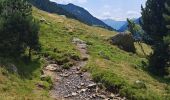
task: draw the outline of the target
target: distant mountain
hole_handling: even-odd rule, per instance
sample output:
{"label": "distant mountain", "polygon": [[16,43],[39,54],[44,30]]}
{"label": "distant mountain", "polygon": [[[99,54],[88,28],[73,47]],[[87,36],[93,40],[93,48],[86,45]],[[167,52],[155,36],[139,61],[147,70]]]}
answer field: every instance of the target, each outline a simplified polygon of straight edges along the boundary
{"label": "distant mountain", "polygon": [[114,30],[114,29],[100,20],[90,14],[88,11],[81,7],[77,6],[73,4],[69,4],[65,5],[61,4],[58,4],[54,2],[52,2],[48,0],[29,0],[34,6],[42,10],[52,13],[56,13],[60,15],[64,15],[68,17],[73,18],[82,22],[89,25],[94,26],[102,27],[110,30]]}
{"label": "distant mountain", "polygon": [[117,21],[110,19],[105,19],[101,21],[103,21],[103,22],[115,29],[118,30],[127,22],[125,21]]}
{"label": "distant mountain", "polygon": [[[126,21],[124,25],[117,31],[122,32],[123,32],[127,30],[128,28],[128,22]],[[142,18],[136,18],[138,19],[134,19],[134,21],[137,25],[138,24],[140,23],[140,19]]]}

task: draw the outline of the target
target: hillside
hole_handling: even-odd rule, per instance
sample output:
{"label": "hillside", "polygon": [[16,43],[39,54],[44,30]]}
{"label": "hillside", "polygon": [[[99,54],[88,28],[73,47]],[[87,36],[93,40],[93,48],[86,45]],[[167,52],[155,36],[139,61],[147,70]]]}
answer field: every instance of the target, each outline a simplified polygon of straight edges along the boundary
{"label": "hillside", "polygon": [[[37,54],[35,53],[31,62],[28,64],[23,63],[23,61],[19,59],[10,59],[12,58],[1,59],[1,63],[4,65],[10,62],[15,64],[18,70],[18,74],[16,73],[14,74],[9,72],[5,67],[1,66],[0,69],[0,100],[26,100],[40,100],[38,99],[46,100],[51,99],[49,93],[51,85],[52,85],[48,78],[44,81],[40,79],[42,68],[49,64],[47,62],[44,56],[54,61],[58,64],[65,67],[69,67],[72,65],[66,66],[69,64],[73,64],[76,57],[81,59],[81,52],[77,50],[75,45],[72,42],[73,38],[78,38],[86,42],[88,51],[89,57],[87,64],[82,70],[86,70],[91,73],[93,79],[97,82],[101,83],[110,90],[118,93],[122,96],[125,96],[130,99],[135,100],[168,100],[170,97],[170,90],[169,81],[160,78],[152,75],[148,72],[146,66],[148,62],[138,44],[136,44],[137,54],[128,53],[120,49],[116,46],[110,44],[107,40],[112,36],[118,33],[101,28],[86,25],[76,20],[67,18],[63,16],[42,11],[34,7],[33,11],[34,17],[39,20],[43,20],[40,26],[40,42],[43,49]],[[152,50],[147,44],[143,44],[146,53],[149,54]],[[141,82],[146,85],[138,86],[137,82]],[[45,86],[43,88],[40,86]]]}
{"label": "hillside", "polygon": [[81,7],[77,6],[73,4],[69,4],[65,5],[61,4],[57,4],[57,3],[49,1],[50,0],[29,0],[34,6],[38,8],[51,13],[55,13],[60,15],[64,15],[70,18],[72,18],[89,25],[94,26],[102,27],[110,30],[114,30],[114,29],[100,20],[90,14],[88,11]]}

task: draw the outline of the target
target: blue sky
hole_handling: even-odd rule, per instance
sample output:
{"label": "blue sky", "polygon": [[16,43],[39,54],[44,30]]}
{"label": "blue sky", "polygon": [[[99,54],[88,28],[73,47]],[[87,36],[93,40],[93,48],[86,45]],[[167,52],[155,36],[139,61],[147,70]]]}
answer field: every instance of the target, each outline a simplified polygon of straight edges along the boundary
{"label": "blue sky", "polygon": [[126,20],[126,18],[137,18],[141,16],[140,11],[141,13],[141,4],[145,5],[146,0],[52,0],[50,1],[54,1],[61,4],[65,4],[72,3],[76,5],[80,6],[86,9],[94,16],[101,19],[105,19],[110,18],[116,20]]}

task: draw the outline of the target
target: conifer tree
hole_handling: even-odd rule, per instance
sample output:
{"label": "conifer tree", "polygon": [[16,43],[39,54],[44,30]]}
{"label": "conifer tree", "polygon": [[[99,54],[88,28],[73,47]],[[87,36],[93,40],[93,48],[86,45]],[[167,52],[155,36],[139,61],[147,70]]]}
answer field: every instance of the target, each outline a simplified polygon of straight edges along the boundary
{"label": "conifer tree", "polygon": [[147,0],[146,5],[146,6],[144,9],[142,5],[142,19],[141,23],[142,27],[148,35],[150,35],[151,38],[155,40],[153,41],[157,41],[155,42],[162,40],[162,38],[165,34],[167,30],[166,31],[165,23],[164,19],[162,15],[165,10],[165,9],[164,5],[166,0]]}
{"label": "conifer tree", "polygon": [[143,29],[151,38],[154,42],[153,43],[153,54],[150,55],[150,59],[149,59],[151,71],[155,73],[160,75],[164,75],[165,73],[165,69],[164,71],[166,64],[166,55],[167,55],[165,51],[165,46],[163,41],[163,37],[166,35],[167,31],[166,24],[165,26],[165,21],[163,17],[163,13],[165,12],[165,1],[167,0],[147,0],[145,9],[142,6],[142,18],[141,25]]}
{"label": "conifer tree", "polygon": [[170,1],[168,0],[167,1],[165,4],[166,11],[165,12],[163,15],[166,23],[167,30],[168,30],[166,34],[167,34],[164,38],[165,52],[167,55],[164,57],[166,57],[166,61],[165,72],[166,74],[170,75]]}
{"label": "conifer tree", "polygon": [[34,46],[31,45],[37,45],[37,42],[35,44],[31,43],[34,39],[37,41],[38,31],[38,24],[34,22],[34,20],[32,14],[32,8],[31,4],[28,3],[27,0],[1,0],[0,5],[0,27],[0,53],[4,55],[17,56],[24,52],[27,47],[33,49]]}

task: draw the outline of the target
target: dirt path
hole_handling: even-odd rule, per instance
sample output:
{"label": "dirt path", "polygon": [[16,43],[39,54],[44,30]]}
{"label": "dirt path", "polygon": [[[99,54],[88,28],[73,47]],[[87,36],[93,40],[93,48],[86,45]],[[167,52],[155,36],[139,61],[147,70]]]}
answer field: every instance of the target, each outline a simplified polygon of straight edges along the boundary
{"label": "dirt path", "polygon": [[[53,80],[55,81],[54,84],[53,88],[50,93],[51,97],[57,100],[125,100],[123,99],[118,97],[118,95],[116,95],[99,88],[101,84],[98,84],[92,81],[92,80],[89,73],[87,72],[82,72],[80,69],[85,66],[86,66],[88,60],[90,56],[87,54],[87,50],[86,43],[83,41],[79,39],[75,38],[74,40],[73,38],[73,42],[76,46],[78,51],[79,50],[80,51],[82,58],[87,59],[85,60],[78,61],[76,65],[72,67],[68,70],[64,70],[57,72],[53,72],[46,69],[44,71],[46,75],[48,75],[52,76]],[[54,64],[48,65],[58,67],[58,66]],[[51,70],[53,70],[52,68]]]}

